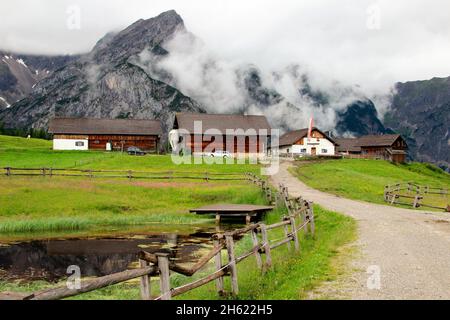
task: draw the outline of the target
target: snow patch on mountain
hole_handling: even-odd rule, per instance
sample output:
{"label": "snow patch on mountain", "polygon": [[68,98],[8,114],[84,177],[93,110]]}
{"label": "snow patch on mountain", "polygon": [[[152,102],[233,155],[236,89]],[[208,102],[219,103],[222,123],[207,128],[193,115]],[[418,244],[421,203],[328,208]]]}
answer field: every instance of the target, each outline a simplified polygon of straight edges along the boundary
{"label": "snow patch on mountain", "polygon": [[28,68],[28,67],[24,61],[23,59],[16,59],[17,62],[23,66],[27,68]]}
{"label": "snow patch on mountain", "polygon": [[[6,99],[0,96],[0,102],[3,102],[5,104],[5,108],[10,108],[11,106]],[[0,105],[1,107],[1,103]]]}

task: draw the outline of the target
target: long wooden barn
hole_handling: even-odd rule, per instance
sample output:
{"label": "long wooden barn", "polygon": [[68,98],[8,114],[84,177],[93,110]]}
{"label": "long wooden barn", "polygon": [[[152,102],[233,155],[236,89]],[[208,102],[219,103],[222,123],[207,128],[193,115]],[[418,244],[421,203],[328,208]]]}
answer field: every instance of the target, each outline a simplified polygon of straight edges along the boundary
{"label": "long wooden barn", "polygon": [[213,114],[183,113],[177,113],[175,117],[173,129],[180,132],[186,148],[192,154],[209,152],[214,151],[227,151],[233,154],[264,154],[270,143],[271,128],[265,116],[255,115],[235,115]]}
{"label": "long wooden barn", "polygon": [[49,133],[53,134],[53,146],[54,150],[95,150],[118,151],[125,151],[130,147],[137,147],[144,151],[151,152],[157,152],[159,147],[159,143],[162,133],[162,128],[160,122],[155,120],[106,119],[78,118],[54,118],[49,125]]}

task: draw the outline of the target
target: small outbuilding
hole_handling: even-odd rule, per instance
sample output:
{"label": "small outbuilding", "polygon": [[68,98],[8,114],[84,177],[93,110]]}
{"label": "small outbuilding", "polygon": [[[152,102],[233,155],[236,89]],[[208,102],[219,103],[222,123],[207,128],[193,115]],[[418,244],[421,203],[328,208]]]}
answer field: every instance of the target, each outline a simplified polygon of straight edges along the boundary
{"label": "small outbuilding", "polygon": [[108,119],[78,118],[54,118],[49,125],[49,133],[53,134],[53,150],[95,150],[118,151],[125,151],[130,147],[137,147],[146,152],[157,152],[159,147],[159,142],[163,131],[160,122],[155,120]]}
{"label": "small outbuilding", "polygon": [[387,160],[396,163],[402,163],[406,162],[408,146],[406,142],[400,134],[384,134],[382,135],[368,135],[357,138],[336,139],[337,143],[339,144],[338,151],[341,155],[359,158],[378,159]]}
{"label": "small outbuilding", "polygon": [[322,156],[335,156],[336,142],[326,134],[320,130],[314,127],[309,134],[309,128],[302,129],[285,133],[284,135],[280,137],[279,150],[280,155],[293,155]]}

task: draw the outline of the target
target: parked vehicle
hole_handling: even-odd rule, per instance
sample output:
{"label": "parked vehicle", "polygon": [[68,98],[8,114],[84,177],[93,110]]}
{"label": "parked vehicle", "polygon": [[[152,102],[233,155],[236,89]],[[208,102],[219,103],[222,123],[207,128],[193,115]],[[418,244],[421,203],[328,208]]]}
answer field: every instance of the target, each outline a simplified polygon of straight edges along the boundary
{"label": "parked vehicle", "polygon": [[230,152],[221,150],[217,150],[209,154],[210,157],[227,158],[232,158],[232,154]]}
{"label": "parked vehicle", "polygon": [[127,153],[130,155],[143,156],[147,154],[147,153],[141,150],[140,148],[136,147],[130,147],[127,149]]}

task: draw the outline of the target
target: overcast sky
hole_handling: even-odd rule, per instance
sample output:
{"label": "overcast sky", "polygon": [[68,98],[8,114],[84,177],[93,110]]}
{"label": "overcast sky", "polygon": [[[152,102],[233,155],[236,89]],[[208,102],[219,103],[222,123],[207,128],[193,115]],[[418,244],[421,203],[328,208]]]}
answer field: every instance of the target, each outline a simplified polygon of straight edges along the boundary
{"label": "overcast sky", "polygon": [[[250,62],[275,68],[296,62],[346,83],[386,86],[396,81],[426,79],[436,76],[450,76],[450,2],[446,0],[338,0],[225,0],[69,0],[16,0],[0,2],[0,49],[32,53],[61,54],[86,52],[108,31],[121,29],[141,18],[149,18],[169,9],[175,9],[183,18],[188,29],[201,38],[209,48],[226,59],[245,62]],[[80,25],[77,29],[76,8],[80,9]]]}

